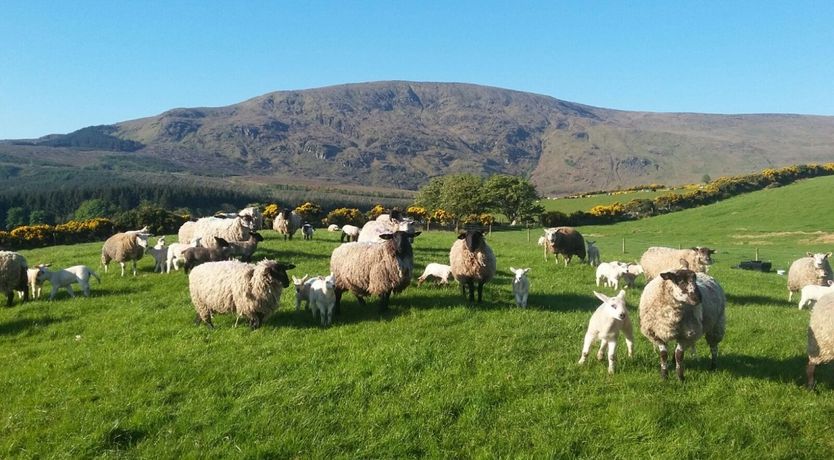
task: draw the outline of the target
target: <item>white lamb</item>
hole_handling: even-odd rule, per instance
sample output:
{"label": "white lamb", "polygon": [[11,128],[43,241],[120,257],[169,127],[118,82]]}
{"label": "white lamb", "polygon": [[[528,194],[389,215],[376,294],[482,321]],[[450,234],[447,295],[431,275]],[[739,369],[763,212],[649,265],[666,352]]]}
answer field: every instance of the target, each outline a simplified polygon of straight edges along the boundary
{"label": "white lamb", "polygon": [[182,255],[183,251],[190,247],[199,247],[202,239],[201,237],[197,237],[190,244],[178,243],[173,243],[167,248],[166,259],[166,273],[170,273],[172,266],[175,270],[179,270],[178,262],[182,260]]}
{"label": "white lamb", "polygon": [[165,246],[165,236],[161,236],[157,241],[155,247],[146,247],[146,254],[149,254],[155,260],[154,271],[155,272],[159,271],[160,274],[165,273],[165,268],[168,250]]}
{"label": "white lamb", "polygon": [[596,340],[600,340],[600,347],[597,353],[597,359],[602,360],[606,345],[608,349],[608,374],[614,374],[616,357],[615,352],[619,333],[621,329],[625,335],[629,358],[633,357],[633,330],[626,306],[624,290],[620,290],[617,296],[609,297],[600,293],[594,292],[595,296],[603,302],[596,310],[591,317],[584,340],[582,352],[579,364],[583,364],[586,360],[592,343]]}
{"label": "white lamb", "polygon": [[517,269],[510,267],[510,271],[514,274],[514,278],[512,284],[516,305],[523,308],[527,308],[527,302],[529,293],[530,283],[527,274],[531,268]]}
{"label": "white lamb", "polygon": [[598,287],[603,280],[606,287],[610,287],[615,289],[619,289],[619,281],[624,275],[628,273],[628,269],[626,264],[616,261],[606,262],[598,264],[596,271],[596,284]]}
{"label": "white lamb", "polygon": [[418,287],[430,277],[435,277],[440,279],[440,284],[447,284],[451,275],[451,267],[448,265],[436,263],[429,263],[425,268],[424,272],[418,279]]}
{"label": "white lamb", "polygon": [[587,248],[586,253],[587,251],[587,259],[590,266],[596,266],[600,264],[600,255],[599,248],[595,245],[595,241],[586,241]]}
{"label": "white lamb", "polygon": [[292,280],[296,293],[296,312],[300,311],[301,303],[302,301],[306,302],[306,306],[309,310],[309,304],[310,300],[309,296],[310,290],[310,286],[316,278],[311,278],[306,274],[300,278],[292,276]]}
{"label": "white lamb", "polygon": [[336,224],[331,224],[327,227],[327,231],[330,232],[338,232],[340,231],[340,227]]}
{"label": "white lamb", "polygon": [[60,288],[65,287],[70,297],[74,297],[74,293],[71,285],[75,283],[79,284],[85,297],[89,297],[90,293],[89,280],[90,276],[94,276],[100,283],[100,277],[91,269],[84,265],[77,265],[65,269],[54,271],[47,270],[48,264],[43,264],[38,267],[39,272],[37,278],[41,283],[45,281],[50,281],[51,285],[51,292],[49,300],[53,300]]}
{"label": "white lamb", "polygon": [[318,311],[322,326],[329,326],[332,322],[336,297],[334,280],[332,275],[325,277],[318,277],[313,279],[309,291],[309,306],[314,319]]}
{"label": "white lamb", "polygon": [[816,302],[818,300],[824,295],[830,293],[834,293],[834,281],[828,280],[828,285],[823,286],[821,285],[806,285],[801,290],[801,298],[797,307],[801,310],[806,306]]}

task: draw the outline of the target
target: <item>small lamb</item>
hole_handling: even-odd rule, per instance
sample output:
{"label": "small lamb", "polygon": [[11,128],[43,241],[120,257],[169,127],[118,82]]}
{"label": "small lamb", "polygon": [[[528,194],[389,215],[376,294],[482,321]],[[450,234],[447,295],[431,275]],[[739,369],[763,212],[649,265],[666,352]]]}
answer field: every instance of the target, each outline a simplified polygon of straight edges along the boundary
{"label": "small lamb", "polygon": [[310,279],[310,275],[306,274],[300,278],[292,276],[292,281],[296,291],[296,312],[300,311],[301,302],[306,301],[306,306],[309,310],[309,300],[310,286],[315,279],[315,278]]}
{"label": "small lamb", "polygon": [[512,284],[516,305],[522,308],[526,308],[529,293],[530,283],[527,274],[531,268],[517,269],[510,267],[510,271],[514,274],[514,278]]}
{"label": "small lamb", "polygon": [[306,240],[312,240],[314,232],[314,227],[310,224],[306,222],[302,225],[301,231],[302,230],[303,239]]}
{"label": "small lamb", "polygon": [[154,272],[164,273],[166,272],[165,267],[168,253],[168,249],[165,245],[165,236],[160,236],[156,244],[153,248],[147,247],[145,251],[148,254],[155,260]]}
{"label": "small lamb", "polygon": [[615,261],[602,263],[597,266],[596,273],[596,285],[599,286],[603,280],[606,287],[611,287],[615,289],[619,289],[619,282],[628,272],[627,264]]}
{"label": "small lamb", "polygon": [[321,325],[325,327],[330,326],[332,322],[336,297],[334,280],[332,275],[325,277],[319,277],[312,279],[309,289],[309,306],[314,319],[318,311],[321,321]]}
{"label": "small lamb", "polygon": [[586,241],[587,249],[587,256],[589,265],[596,266],[600,264],[600,257],[599,248],[595,246],[595,241]]}
{"label": "small lamb", "polygon": [[89,280],[90,276],[94,276],[100,283],[100,276],[88,267],[84,265],[77,265],[64,269],[55,271],[51,271],[46,268],[51,264],[42,264],[38,266],[39,271],[37,278],[39,282],[50,281],[52,288],[49,300],[53,300],[60,288],[65,287],[70,297],[74,297],[74,293],[71,285],[77,283],[81,286],[84,296],[89,297],[90,293]]}
{"label": "small lamb", "polygon": [[617,296],[610,297],[594,291],[595,296],[603,302],[596,310],[591,317],[584,340],[581,357],[578,363],[583,364],[586,360],[592,343],[596,340],[600,340],[600,347],[597,353],[597,359],[602,360],[605,348],[608,347],[608,374],[614,374],[616,357],[615,352],[619,333],[622,329],[625,336],[629,359],[633,356],[633,330],[626,306],[624,290],[620,290]]}
{"label": "small lamb", "polygon": [[430,277],[435,277],[441,279],[440,284],[447,284],[451,275],[451,267],[448,265],[436,263],[429,263],[425,268],[424,272],[418,279],[418,287]]}
{"label": "small lamb", "polygon": [[828,280],[826,286],[818,285],[806,285],[801,290],[801,298],[797,307],[801,310],[806,306],[817,302],[823,295],[834,292],[834,281]]}

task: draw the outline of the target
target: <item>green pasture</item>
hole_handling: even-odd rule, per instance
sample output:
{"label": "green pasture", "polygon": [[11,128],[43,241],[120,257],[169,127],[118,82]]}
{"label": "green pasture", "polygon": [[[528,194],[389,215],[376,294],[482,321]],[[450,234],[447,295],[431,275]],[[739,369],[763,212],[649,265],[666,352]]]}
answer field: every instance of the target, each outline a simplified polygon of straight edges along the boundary
{"label": "green pasture", "polygon": [[623,204],[635,199],[653,199],[659,196],[674,192],[675,190],[664,189],[655,191],[635,191],[612,195],[604,194],[599,194],[574,198],[541,199],[538,203],[542,205],[546,211],[557,211],[569,214],[578,211],[588,211],[595,206],[600,205],[610,205],[616,202]]}
{"label": "green pasture", "polygon": [[[657,354],[639,331],[638,303],[642,282],[626,296],[635,326],[635,357],[629,360],[621,337],[615,376],[596,360],[577,366],[587,321],[599,302],[593,297],[594,283],[594,268],[574,263],[567,267],[543,258],[536,241],[542,230],[495,231],[487,238],[498,258],[499,274],[485,289],[485,303],[469,309],[455,285],[415,284],[391,300],[391,309],[380,317],[374,303],[363,307],[348,293],[333,326],[323,330],[307,311],[295,312],[293,288],[284,291],[279,311],[259,330],[235,327],[233,316],[216,316],[214,330],[195,325],[184,273],[153,274],[151,258],[141,259],[139,276],[119,278],[117,266],[105,275],[98,267],[99,243],[22,251],[32,265],[48,261],[58,266],[86,263],[104,276],[100,284],[93,282],[91,297],[70,299],[63,290],[55,301],[39,300],[0,309],[0,384],[4,390],[0,412],[0,458],[401,458],[405,457],[640,458],[832,458],[834,439],[827,431],[834,416],[834,366],[819,367],[817,391],[803,389],[808,313],[787,302],[784,276],[739,270],[731,267],[756,253],[781,269],[807,251],[830,251],[834,245],[830,215],[832,176],[738,197],[712,205],[634,222],[580,228],[587,239],[596,240],[604,260],[635,260],[648,245],[683,246],[706,245],[719,250],[711,273],[727,291],[727,334],[720,346],[719,369],[710,373],[707,344],[686,355],[687,381],[660,380]],[[313,241],[283,241],[271,230],[255,255],[296,263],[295,276],[326,273],[339,235],[320,230]],[[428,262],[447,262],[454,233],[432,230],[415,239],[416,278]],[[522,310],[513,305],[508,267],[532,267],[530,306]]]}

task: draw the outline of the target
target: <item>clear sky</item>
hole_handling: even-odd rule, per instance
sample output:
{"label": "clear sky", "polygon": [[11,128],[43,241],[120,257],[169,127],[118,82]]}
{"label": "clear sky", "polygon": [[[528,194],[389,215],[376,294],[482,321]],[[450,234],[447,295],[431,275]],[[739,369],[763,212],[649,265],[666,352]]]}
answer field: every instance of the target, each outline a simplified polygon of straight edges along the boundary
{"label": "clear sky", "polygon": [[673,112],[746,113],[790,113],[834,115],[834,2],[830,1],[530,1],[234,1],[63,1],[1,0],[0,5],[0,139],[36,137],[157,114],[171,108],[228,105],[272,91],[309,88],[366,81],[401,80],[475,83],[548,95],[565,100],[614,109]]}

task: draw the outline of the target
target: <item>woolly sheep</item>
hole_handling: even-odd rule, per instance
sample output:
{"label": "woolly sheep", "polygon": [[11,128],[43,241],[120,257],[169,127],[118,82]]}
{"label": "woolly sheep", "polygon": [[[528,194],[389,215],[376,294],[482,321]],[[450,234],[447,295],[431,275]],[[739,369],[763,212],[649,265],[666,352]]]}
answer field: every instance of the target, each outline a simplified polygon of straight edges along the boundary
{"label": "woolly sheep", "polygon": [[299,278],[292,276],[292,280],[296,293],[296,304],[295,302],[296,312],[300,311],[301,301],[306,302],[306,307],[309,308],[309,298],[310,286],[315,279],[316,278],[311,278],[306,273],[303,277]]}
{"label": "woolly sheep", "polygon": [[24,293],[22,298],[24,302],[29,300],[29,293],[27,272],[28,266],[26,259],[21,255],[15,252],[7,251],[0,251],[0,292],[6,293],[7,299],[7,308],[12,305],[14,297],[14,291],[21,291]]}
{"label": "woolly sheep", "polygon": [[156,245],[153,247],[147,247],[145,252],[151,256],[155,261],[154,272],[165,273],[165,266],[168,253],[168,248],[165,247],[165,236],[161,236],[157,241]]}
{"label": "woolly sheep", "polygon": [[545,229],[545,235],[547,239],[546,251],[555,254],[557,263],[558,263],[558,257],[561,253],[566,267],[573,256],[577,256],[580,260],[584,260],[586,256],[586,248],[584,239],[578,231],[571,227],[557,227]]}
{"label": "woolly sheep", "polygon": [[286,264],[271,260],[264,260],[255,265],[234,260],[205,263],[193,269],[189,276],[189,288],[191,299],[197,314],[195,320],[195,324],[206,323],[209,327],[213,327],[212,318],[213,313],[234,313],[238,316],[247,318],[252,329],[257,329],[278,305],[283,288],[288,287],[289,283],[286,271],[294,268],[294,264]]}
{"label": "woolly sheep", "polygon": [[273,229],[284,237],[284,240],[292,240],[295,233],[301,226],[302,222],[301,216],[294,211],[290,211],[287,207],[277,214],[273,222]]}
{"label": "woolly sheep", "polygon": [[191,235],[188,229],[183,229],[188,223],[182,225],[179,234],[179,242],[185,244],[190,243],[193,239],[198,237],[202,238],[201,244],[207,247],[213,247],[216,240],[212,237],[218,237],[228,241],[245,241],[249,239],[249,234],[252,230],[253,221],[251,216],[247,215],[238,215],[234,218],[216,217],[207,217],[198,219],[191,228]]}
{"label": "woolly sheep", "polygon": [[608,354],[608,373],[613,374],[615,370],[616,353],[615,352],[618,338],[620,331],[624,332],[629,359],[633,356],[633,330],[626,306],[625,291],[621,289],[616,297],[609,297],[594,290],[594,295],[602,302],[590,318],[586,334],[585,334],[581,356],[578,363],[582,364],[586,361],[591,346],[595,340],[600,340],[600,347],[597,353],[597,360],[602,360],[606,347]]}
{"label": "woolly sheep", "polygon": [[615,289],[619,289],[619,281],[624,275],[628,273],[627,265],[623,263],[615,261],[607,262],[601,263],[597,266],[595,276],[596,274],[596,286],[600,286],[603,281],[606,287],[611,287]]}
{"label": "woolly sheep", "polygon": [[806,285],[801,290],[801,296],[798,307],[801,311],[805,306],[816,302],[824,295],[830,293],[834,293],[834,281],[829,280],[825,286],[815,285]]}
{"label": "woolly sheep", "polygon": [[[252,221],[251,230],[256,231],[260,231],[263,227],[263,217],[260,211],[257,207],[246,207],[238,212],[237,215],[242,216],[250,216]],[[230,216],[233,218],[236,216]]]}
{"label": "woolly sheep", "polygon": [[306,240],[312,240],[314,229],[312,225],[306,222],[302,225],[302,231],[303,239]]}
{"label": "woolly sheep", "polygon": [[[30,299],[36,299],[40,298],[42,290],[42,283],[38,281],[37,276],[40,271],[39,268],[42,267],[47,267],[51,264],[40,264],[35,268],[31,268],[27,269],[27,282],[30,288]],[[23,298],[23,292],[20,293],[21,298]]]}
{"label": "woolly sheep", "polygon": [[683,358],[685,349],[694,346],[695,342],[703,335],[711,349],[711,369],[715,369],[717,365],[718,344],[723,338],[725,331],[725,313],[726,299],[722,288],[713,278],[705,274],[682,269],[669,272],[663,272],[647,284],[641,296],[640,307],[641,332],[654,344],[658,347],[660,354],[661,375],[665,380],[668,376],[667,363],[668,353],[666,344],[670,341],[676,341],[675,357],[678,379],[684,380]]}
{"label": "woolly sheep", "polygon": [[834,360],[834,295],[828,294],[819,299],[811,314],[807,334],[807,346],[808,362],[806,370],[808,390],[815,388],[815,369],[817,365],[820,365]]}
{"label": "woolly sheep", "polygon": [[136,277],[136,262],[142,258],[147,247],[147,238],[139,233],[117,233],[106,240],[102,248],[101,255],[101,263],[104,267],[105,274],[107,273],[110,261],[115,261],[119,262],[121,269],[121,276],[124,276],[125,262],[132,261],[132,274]]}
{"label": "woolly sheep", "polygon": [[492,250],[485,240],[482,232],[478,230],[470,230],[460,233],[450,250],[450,264],[453,276],[461,284],[461,291],[466,299],[467,295],[466,290],[469,289],[468,300],[469,305],[474,304],[474,285],[477,280],[478,304],[482,301],[483,285],[492,279],[496,272],[496,259]]}
{"label": "woolly sheep", "polygon": [[215,245],[211,247],[195,247],[185,249],[182,253],[182,257],[184,264],[184,269],[185,273],[189,273],[193,268],[201,264],[212,261],[220,261],[228,259],[231,253],[231,248],[226,240],[218,237],[213,237]]}
{"label": "woolly sheep", "polygon": [[333,276],[332,275],[325,277],[318,277],[313,279],[310,286],[309,299],[309,304],[310,310],[314,319],[318,311],[322,326],[326,327],[332,324],[335,303],[336,301],[335,286]]}
{"label": "woolly sheep", "polygon": [[377,217],[377,219],[366,223],[361,230],[358,237],[358,242],[379,242],[382,240],[380,235],[388,233],[392,233],[398,231],[402,231],[410,234],[414,232],[415,228],[415,224],[412,220],[402,218],[400,214],[395,211],[390,214],[383,214]]}
{"label": "woolly sheep", "polygon": [[600,257],[599,248],[595,245],[595,241],[588,241],[586,247],[587,256],[588,264],[592,266],[596,266],[600,264]]}
{"label": "woolly sheep", "polygon": [[346,239],[349,242],[357,242],[359,236],[361,232],[360,228],[352,225],[344,225],[342,228],[342,233],[340,239],[341,242],[345,242]]}
{"label": "woolly sheep", "polygon": [[336,224],[331,224],[327,227],[327,231],[332,232],[336,232],[340,231],[340,227]]}
{"label": "woolly sheep", "polygon": [[436,263],[428,263],[426,266],[422,275],[418,279],[418,287],[430,277],[435,277],[440,279],[440,284],[447,284],[451,275],[451,267],[448,265]]}
{"label": "woolly sheep", "polygon": [[787,287],[789,294],[788,302],[790,302],[794,293],[800,291],[805,285],[826,285],[828,281],[832,280],[832,270],[828,259],[832,253],[812,253],[808,252],[805,257],[799,259],[793,262],[789,268],[788,272]]}
{"label": "woolly sheep", "polygon": [[394,233],[381,235],[384,241],[380,243],[346,243],[338,247],[332,252],[330,264],[331,272],[334,278],[335,292],[335,313],[339,315],[342,292],[349,291],[359,298],[360,303],[364,303],[363,296],[376,295],[380,297],[379,312],[387,309],[391,293],[400,293],[410,284],[413,268],[413,252],[410,239],[418,236],[421,232],[410,234],[400,231]]}
{"label": "woolly sheep", "polygon": [[230,249],[230,256],[235,257],[239,257],[241,261],[249,262],[257,249],[257,244],[265,239],[263,237],[259,232],[251,231],[248,239],[244,241],[228,241]]}
{"label": "woolly sheep", "polygon": [[166,272],[170,273],[172,266],[175,270],[179,270],[178,261],[182,260],[182,252],[189,247],[199,247],[202,239],[200,236],[192,240],[189,244],[177,243],[171,244],[168,248],[166,258]]}
{"label": "woolly sheep", "polygon": [[85,297],[89,297],[90,291],[89,280],[91,276],[95,277],[100,284],[101,281],[99,275],[85,265],[77,265],[60,270],[52,271],[48,270],[49,264],[43,264],[39,266],[37,278],[39,282],[49,281],[51,285],[51,292],[49,300],[53,300],[61,287],[66,289],[71,298],[75,296],[71,285],[76,283],[79,284]]}
{"label": "woolly sheep", "polygon": [[510,267],[510,272],[512,272],[514,276],[512,283],[513,293],[515,299],[516,305],[523,308],[527,308],[527,302],[529,294],[530,282],[527,274],[531,268],[517,269]]}
{"label": "woolly sheep", "polygon": [[640,264],[643,270],[647,281],[656,277],[659,273],[670,270],[674,270],[681,266],[680,261],[685,260],[688,264],[689,269],[696,272],[707,272],[709,267],[713,262],[711,257],[716,251],[706,247],[695,247],[688,249],[677,249],[665,247],[650,247],[645,251],[640,260]]}

